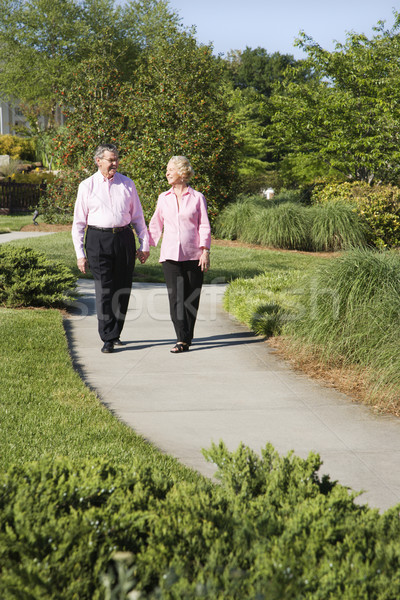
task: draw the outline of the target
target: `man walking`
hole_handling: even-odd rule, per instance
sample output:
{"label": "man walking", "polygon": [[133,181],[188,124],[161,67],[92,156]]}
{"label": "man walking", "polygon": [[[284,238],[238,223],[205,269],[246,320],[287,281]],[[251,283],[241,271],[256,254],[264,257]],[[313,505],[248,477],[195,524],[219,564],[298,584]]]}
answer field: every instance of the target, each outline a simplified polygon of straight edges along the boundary
{"label": "man walking", "polygon": [[[99,170],[95,174],[80,183],[75,206],[72,234],[79,270],[84,274],[89,266],[94,278],[99,335],[103,343],[102,352],[111,353],[116,345],[122,345],[120,338],[128,307],[132,283],[136,255],[142,264],[147,260],[149,253],[149,243],[147,230],[140,201],[133,181],[117,172],[119,161],[118,150],[113,144],[102,144],[97,148],[94,158]],[[136,252],[135,239],[131,225],[135,230],[140,242],[140,249]]]}

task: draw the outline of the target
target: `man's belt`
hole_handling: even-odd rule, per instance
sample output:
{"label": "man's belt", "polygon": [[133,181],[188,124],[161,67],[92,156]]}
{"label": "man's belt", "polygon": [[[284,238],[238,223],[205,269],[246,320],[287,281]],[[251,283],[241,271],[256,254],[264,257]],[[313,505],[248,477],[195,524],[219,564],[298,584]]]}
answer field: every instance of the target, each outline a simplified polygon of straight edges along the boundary
{"label": "man's belt", "polygon": [[126,225],[122,227],[117,227],[107,228],[99,227],[91,225],[88,225],[88,229],[98,230],[101,231],[111,233],[117,233],[125,230],[130,228],[130,225]]}

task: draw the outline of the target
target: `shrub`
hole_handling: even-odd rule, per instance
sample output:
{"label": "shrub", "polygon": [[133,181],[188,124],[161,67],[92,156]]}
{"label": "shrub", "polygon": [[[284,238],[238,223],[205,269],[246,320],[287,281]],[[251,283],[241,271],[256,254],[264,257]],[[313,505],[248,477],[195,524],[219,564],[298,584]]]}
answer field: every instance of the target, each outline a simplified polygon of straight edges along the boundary
{"label": "shrub", "polygon": [[47,186],[46,194],[42,195],[39,205],[39,211],[46,223],[50,223],[65,224],[72,223],[73,219],[74,209],[79,183],[88,177],[89,173],[85,170],[81,169],[73,169],[65,168],[54,181]]}
{"label": "shrub", "polygon": [[34,160],[35,158],[35,144],[33,139],[6,134],[4,135],[0,135],[0,154],[5,155],[9,155],[11,159]]}
{"label": "shrub", "polygon": [[8,307],[36,306],[48,306],[60,305],[69,298],[68,290],[75,288],[76,278],[68,268],[60,262],[51,261],[43,254],[28,248],[16,248],[6,245],[0,245],[0,303]]}
{"label": "shrub", "polygon": [[371,186],[365,183],[349,183],[330,184],[313,192],[312,201],[316,203],[336,202],[338,201],[350,203],[355,205],[359,214],[368,226],[369,234],[369,242],[378,247],[395,247],[400,246],[400,188],[391,185]]}
{"label": "shrub", "polygon": [[312,223],[311,232],[311,241],[313,249],[317,251],[336,251],[352,247],[364,246],[366,243],[367,229],[365,225],[361,220],[356,211],[351,204],[347,204],[343,202],[327,202],[309,208]]}
{"label": "shrub", "polygon": [[[169,480],[135,460],[131,468],[112,465],[107,460],[72,462],[64,458],[45,457],[36,463],[12,467],[0,477],[0,595],[6,600],[18,597],[45,600],[54,598],[92,600],[108,597],[128,600],[128,591],[137,598],[188,599],[199,597],[239,600],[251,599],[348,598],[398,600],[400,563],[398,506],[381,516],[378,511],[354,504],[355,494],[318,473],[321,463],[317,455],[311,453],[305,461],[291,454],[281,458],[268,443],[259,455],[242,445],[231,454],[222,443],[205,452],[206,458],[217,465],[220,485],[202,480],[192,483]],[[116,551],[130,553],[129,570],[120,568],[111,573],[108,567],[114,558],[121,561]],[[104,582],[110,592],[105,597]]]}

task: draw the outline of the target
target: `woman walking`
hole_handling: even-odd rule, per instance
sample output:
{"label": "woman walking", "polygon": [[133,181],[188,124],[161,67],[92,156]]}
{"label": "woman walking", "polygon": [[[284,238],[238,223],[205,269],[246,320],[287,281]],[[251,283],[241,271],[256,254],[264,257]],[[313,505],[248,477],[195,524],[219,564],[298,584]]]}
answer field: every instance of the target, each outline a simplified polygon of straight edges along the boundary
{"label": "woman walking", "polygon": [[173,156],[167,164],[166,177],[171,188],[159,196],[156,209],[149,225],[149,233],[150,245],[156,246],[163,232],[160,256],[168,292],[171,319],[175,329],[177,341],[171,352],[179,353],[188,351],[192,342],[199,304],[204,272],[208,270],[211,239],[211,230],[207,212],[207,204],[203,195],[189,186],[189,182],[195,173],[189,161],[185,156]]}

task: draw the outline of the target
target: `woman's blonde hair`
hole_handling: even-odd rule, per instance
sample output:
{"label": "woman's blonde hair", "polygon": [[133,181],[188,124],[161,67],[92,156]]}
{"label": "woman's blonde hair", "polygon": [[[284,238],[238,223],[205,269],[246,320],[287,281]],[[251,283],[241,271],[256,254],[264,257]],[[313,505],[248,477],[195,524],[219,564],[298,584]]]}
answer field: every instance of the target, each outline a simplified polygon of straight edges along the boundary
{"label": "woman's blonde hair", "polygon": [[179,175],[185,182],[185,183],[189,182],[192,177],[193,177],[195,173],[191,165],[189,160],[184,156],[173,156],[170,160],[175,164],[177,171]]}

